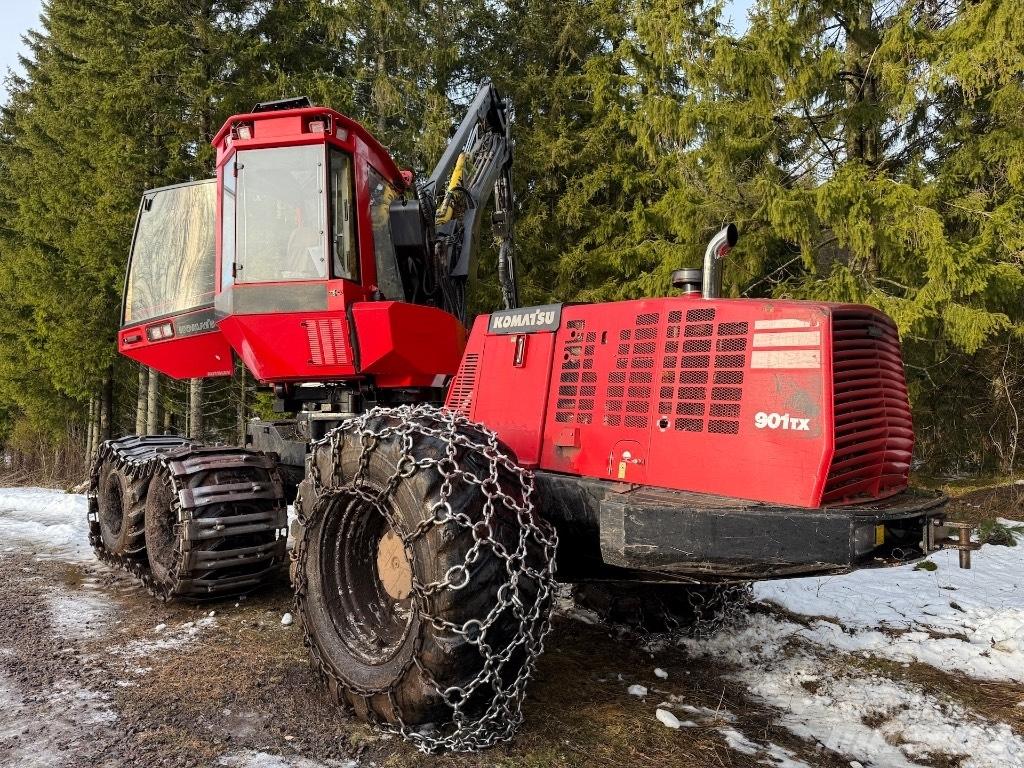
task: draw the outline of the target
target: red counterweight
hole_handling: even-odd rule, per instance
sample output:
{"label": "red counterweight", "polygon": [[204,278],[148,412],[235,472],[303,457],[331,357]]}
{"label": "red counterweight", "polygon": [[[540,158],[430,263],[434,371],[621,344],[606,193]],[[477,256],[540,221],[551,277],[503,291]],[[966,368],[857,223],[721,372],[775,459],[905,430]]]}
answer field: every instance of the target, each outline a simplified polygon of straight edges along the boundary
{"label": "red counterweight", "polygon": [[[448,405],[494,428],[524,464],[549,471],[668,489],[694,491],[804,507],[890,496],[907,487],[913,434],[897,331],[889,317],[869,307],[808,302],[687,298],[682,297],[499,312],[476,321],[462,366],[448,395]],[[532,321],[537,313],[551,320],[542,328]]]}

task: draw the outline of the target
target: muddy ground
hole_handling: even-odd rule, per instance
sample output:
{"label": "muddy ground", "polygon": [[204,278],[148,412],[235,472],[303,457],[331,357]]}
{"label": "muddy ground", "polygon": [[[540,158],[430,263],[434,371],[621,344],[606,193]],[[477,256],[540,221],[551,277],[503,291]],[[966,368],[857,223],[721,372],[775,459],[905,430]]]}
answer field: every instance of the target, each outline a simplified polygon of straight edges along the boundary
{"label": "muddy ground", "polygon": [[[241,600],[195,605],[167,605],[152,598],[130,580],[100,564],[70,565],[10,551],[1,555],[0,694],[7,718],[0,717],[0,764],[16,766],[190,766],[259,764],[261,752],[289,758],[285,764],[313,767],[298,757],[331,765],[390,766],[491,766],[664,765],[755,766],[757,759],[730,750],[715,728],[729,723],[709,717],[698,729],[669,730],[651,717],[652,707],[625,691],[635,681],[652,688],[651,696],[678,695],[691,704],[742,716],[744,732],[784,745],[819,766],[847,766],[849,761],[822,752],[773,724],[775,714],[746,699],[742,687],[724,679],[727,668],[690,664],[680,650],[660,651],[656,658],[638,649],[638,639],[564,616],[558,619],[528,697],[526,726],[515,743],[480,755],[427,758],[400,741],[347,718],[328,703],[311,675],[300,629],[280,623],[292,600],[284,574],[271,592]],[[666,681],[653,677],[655,664],[670,673]]]}
{"label": "muddy ground", "polygon": [[[282,625],[282,616],[291,609],[291,594],[284,571],[272,589],[245,599],[198,604],[164,604],[149,596],[131,579],[95,561],[72,565],[26,549],[9,547],[0,557],[0,766],[295,766],[299,768],[374,766],[760,766],[765,756],[731,749],[721,728],[732,725],[750,738],[779,745],[810,766],[849,767],[850,759],[797,737],[779,723],[781,712],[753,701],[725,663],[689,660],[684,650],[670,646],[649,654],[645,640],[620,628],[587,623],[571,612],[558,616],[527,698],[525,727],[515,742],[478,755],[426,757],[396,738],[349,719],[326,701],[310,671],[299,627]],[[927,667],[864,661],[878,666],[871,672],[909,680],[1008,722],[1018,734],[1024,731],[1024,698],[1018,689],[998,684],[972,685]],[[651,716],[656,702],[673,696],[709,713],[694,728],[668,729]],[[646,702],[626,692],[632,682],[651,688]],[[1002,516],[1020,508],[1017,493],[996,511]],[[655,665],[668,672],[667,680],[654,677]],[[937,759],[935,765],[959,765]]]}

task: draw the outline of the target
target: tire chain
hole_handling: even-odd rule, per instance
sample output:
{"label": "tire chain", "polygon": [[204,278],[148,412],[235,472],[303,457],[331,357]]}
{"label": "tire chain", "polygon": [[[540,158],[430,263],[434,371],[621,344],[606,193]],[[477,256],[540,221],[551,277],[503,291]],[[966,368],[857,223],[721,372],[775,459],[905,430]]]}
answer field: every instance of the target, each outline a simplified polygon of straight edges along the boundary
{"label": "tire chain", "polygon": [[[171,484],[172,491],[171,514],[179,522],[175,529],[191,518],[195,508],[182,505],[178,492],[178,485],[170,465],[171,461],[184,458],[201,446],[185,439],[168,436],[131,436],[114,440],[108,440],[101,444],[90,475],[90,487],[87,495],[88,509],[89,541],[99,561],[126,571],[140,580],[145,589],[153,596],[165,602],[177,597],[193,599],[226,597],[237,592],[197,590],[187,584],[189,572],[176,570],[173,580],[164,585],[153,577],[143,557],[138,559],[114,554],[103,544],[99,521],[98,494],[101,468],[109,458],[116,468],[124,472],[133,485],[132,492],[137,484],[148,489],[159,469],[163,469],[162,480]],[[279,518],[267,530],[285,529],[286,513],[282,500]],[[286,540],[282,537],[276,559],[280,564],[286,561]],[[180,557],[180,536],[176,534],[176,548]],[[276,470],[270,476],[276,479]]]}
{"label": "tire chain", "polygon": [[688,598],[693,618],[684,626],[673,620],[670,613],[667,617],[670,630],[698,639],[706,639],[725,627],[734,625],[746,615],[752,599],[752,587],[746,583],[727,583],[713,586],[709,592],[690,591]]}
{"label": "tire chain", "polygon": [[[304,531],[293,553],[296,613],[302,621],[313,664],[333,693],[343,688],[365,697],[386,695],[398,724],[385,722],[368,707],[367,718],[383,730],[401,735],[424,753],[477,751],[512,739],[523,721],[522,707],[526,686],[544,649],[544,639],[551,629],[549,617],[554,592],[555,554],[558,539],[554,528],[534,514],[531,498],[534,488],[532,473],[516,464],[499,444],[496,433],[456,412],[422,405],[372,409],[339,425],[311,445],[309,475],[315,499],[306,511],[307,500],[296,500],[296,513]],[[403,721],[394,688],[364,689],[344,680],[320,654],[306,627],[303,597],[306,591],[305,562],[308,551],[307,534],[338,495],[355,496],[374,506],[402,539],[408,555],[414,541],[433,528],[453,522],[473,532],[474,542],[462,565],[452,566],[441,581],[423,584],[413,576],[412,591],[414,611],[437,630],[461,636],[479,648],[483,661],[481,671],[466,686],[443,689],[421,662],[422,638],[417,636],[411,658],[394,680],[401,681],[414,664],[422,677],[453,711],[451,721],[437,728],[427,727],[418,730]],[[469,582],[469,567],[479,559],[483,546],[505,561],[508,579],[498,590],[498,601],[483,620],[473,619],[460,626],[428,612],[427,597],[443,590],[457,591]],[[442,474],[441,500],[414,530],[405,532],[382,502],[405,476],[430,467]],[[373,451],[380,440],[395,437],[401,441],[404,456],[386,486],[376,493],[362,483]],[[453,509],[448,501],[458,481],[478,486],[486,498],[483,519],[474,521],[467,514]],[[497,652],[482,641],[486,631],[507,608],[519,621],[519,630],[504,648]],[[492,536],[495,513],[500,505],[515,513],[520,527],[518,547],[512,552]],[[337,476],[342,445],[347,436],[357,434],[362,450],[357,475],[348,479]],[[448,446],[442,458],[415,456],[416,436],[438,438]],[[486,474],[478,475],[460,468],[455,458],[460,450],[473,451],[487,460]],[[489,687],[495,692],[483,713],[475,717],[461,708],[477,691]],[[499,672],[520,646],[526,658],[514,681],[505,685]],[[315,449],[327,445],[335,458],[333,478],[321,479]],[[501,489],[498,473],[500,469],[512,474],[521,490],[521,502]],[[530,539],[544,550],[544,566],[536,570],[527,564],[527,544]],[[537,596],[524,602],[516,585],[524,574],[537,585]],[[370,422],[385,418],[386,426],[376,428]],[[482,435],[481,441],[465,433],[467,428]],[[343,696],[335,696],[345,706]]]}

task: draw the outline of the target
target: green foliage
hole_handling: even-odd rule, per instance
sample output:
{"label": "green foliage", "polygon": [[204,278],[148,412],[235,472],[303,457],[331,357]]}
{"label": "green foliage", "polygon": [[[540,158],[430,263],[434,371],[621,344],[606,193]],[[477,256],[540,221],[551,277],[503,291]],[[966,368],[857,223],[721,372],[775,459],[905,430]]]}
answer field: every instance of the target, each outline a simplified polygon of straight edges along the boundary
{"label": "green foliage", "polygon": [[[420,174],[432,168],[462,107],[485,76],[516,103],[517,249],[524,301],[592,301],[667,294],[673,269],[697,265],[708,237],[730,220],[742,231],[725,273],[729,295],[867,302],[891,313],[902,331],[919,437],[918,453],[932,470],[1011,470],[1018,459],[1024,359],[1024,14],[1001,0],[885,0],[756,0],[742,35],[722,25],[722,3],[715,0],[578,0],[388,4],[376,0],[268,2],[264,0],[49,0],[42,29],[31,34],[25,77],[15,78],[0,124],[0,440],[22,419],[44,433],[84,419],[85,405],[112,370],[123,411],[130,412],[136,368],[116,362],[114,339],[128,240],[142,189],[209,175],[213,169],[209,140],[224,118],[260,100],[304,93],[363,121],[400,161]],[[484,312],[497,302],[496,287],[482,280],[472,306]],[[485,247],[480,271],[493,274],[495,253]]]}
{"label": "green foliage", "polygon": [[1024,538],[1024,526],[1016,526],[1008,525],[992,520],[985,520],[978,526],[979,543],[1011,547],[1017,546],[1019,540]]}

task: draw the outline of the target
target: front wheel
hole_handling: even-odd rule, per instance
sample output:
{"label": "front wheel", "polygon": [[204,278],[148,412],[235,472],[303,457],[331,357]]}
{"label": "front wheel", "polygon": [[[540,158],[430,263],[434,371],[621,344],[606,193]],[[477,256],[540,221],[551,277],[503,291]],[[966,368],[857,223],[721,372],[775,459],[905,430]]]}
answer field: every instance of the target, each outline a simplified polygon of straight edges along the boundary
{"label": "front wheel", "polygon": [[310,476],[300,487],[298,510],[303,526],[294,572],[297,612],[302,620],[313,660],[334,698],[362,718],[397,731],[426,751],[479,749],[511,738],[522,720],[521,707],[526,685],[547,635],[554,582],[555,532],[531,510],[532,477],[514,462],[492,433],[454,413],[422,407],[374,410],[339,427],[313,447]]}

